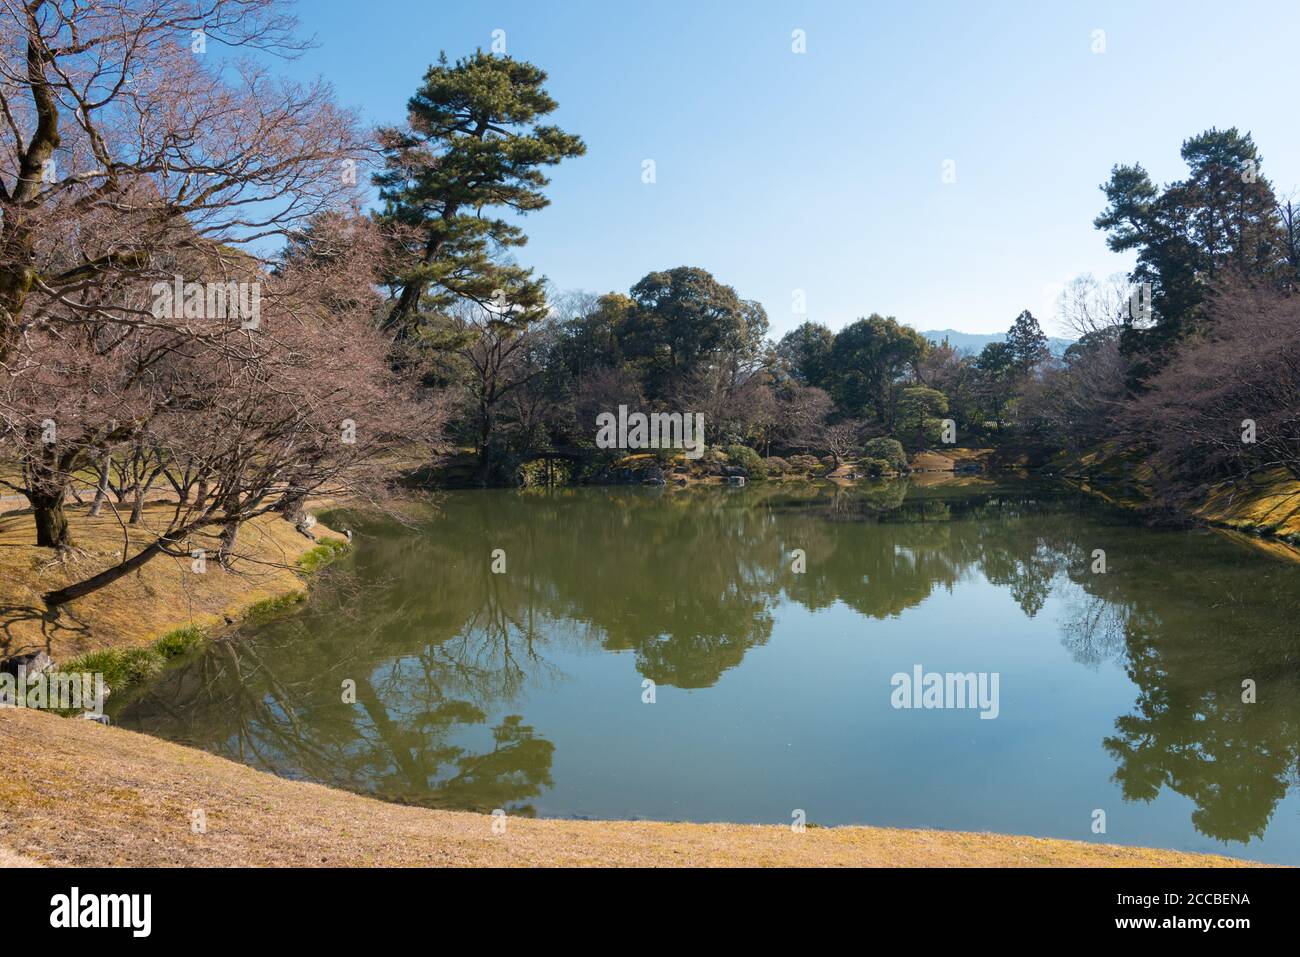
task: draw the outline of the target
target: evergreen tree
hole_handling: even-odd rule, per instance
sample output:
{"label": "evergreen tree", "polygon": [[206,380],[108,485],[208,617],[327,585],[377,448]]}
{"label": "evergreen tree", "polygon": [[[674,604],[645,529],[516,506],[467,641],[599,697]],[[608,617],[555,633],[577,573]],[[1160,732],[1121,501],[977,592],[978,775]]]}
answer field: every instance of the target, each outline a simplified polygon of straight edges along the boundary
{"label": "evergreen tree", "polygon": [[1010,347],[1016,370],[1021,377],[1027,377],[1036,366],[1050,355],[1047,337],[1042,331],[1039,323],[1029,310],[1024,310],[1014,321],[1007,335],[1006,342]]}
{"label": "evergreen tree", "polygon": [[824,388],[829,381],[831,352],[835,334],[823,324],[810,321],[806,321],[799,326],[784,335],[777,346],[777,357],[783,361],[791,376],[802,385]]}
{"label": "evergreen tree", "polygon": [[883,317],[874,313],[867,318],[859,319],[840,330],[835,336],[830,357],[831,392],[843,414],[855,417],[873,413],[878,424],[890,428],[900,380],[906,370],[915,365],[924,354],[928,344],[919,332],[900,324],[894,317]]}
{"label": "evergreen tree", "polygon": [[541,191],[549,182],[542,169],[586,152],[582,139],[538,122],[558,107],[543,87],[547,74],[532,64],[480,51],[451,65],[444,54],[426,73],[422,85],[408,103],[408,126],[380,130],[384,169],[375,178],[384,207],[378,218],[391,229],[399,248],[387,282],[397,295],[385,323],[398,338],[411,339],[429,313],[441,314],[456,302],[473,301],[496,315],[501,323],[522,326],[546,314],[543,284],[528,270],[506,261],[504,253],[527,242],[522,229],[487,211],[505,208],[522,214],[544,208],[550,202]]}
{"label": "evergreen tree", "polygon": [[1271,186],[1260,171],[1262,160],[1250,135],[1234,129],[1212,129],[1183,142],[1181,154],[1189,169],[1189,177],[1159,191],[1141,165],[1114,167],[1109,182],[1102,187],[1109,203],[1093,224],[1108,233],[1107,245],[1114,251],[1137,250],[1138,262],[1130,277],[1131,283],[1151,285],[1151,322],[1136,314],[1129,318],[1121,346],[1134,361],[1134,384],[1146,378],[1166,362],[1169,347],[1193,330],[1203,314],[1206,297],[1213,284],[1232,272],[1251,279],[1284,280],[1288,274],[1285,237],[1278,218],[1278,203]]}

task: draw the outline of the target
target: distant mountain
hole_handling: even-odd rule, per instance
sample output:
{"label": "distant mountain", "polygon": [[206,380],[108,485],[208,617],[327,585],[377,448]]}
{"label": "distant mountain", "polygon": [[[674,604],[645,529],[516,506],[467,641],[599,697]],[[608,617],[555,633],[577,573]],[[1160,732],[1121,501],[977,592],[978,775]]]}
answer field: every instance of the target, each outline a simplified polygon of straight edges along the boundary
{"label": "distant mountain", "polygon": [[[975,354],[979,352],[989,343],[1005,341],[1006,333],[980,334],[965,333],[950,329],[938,330],[922,331],[920,334],[936,344],[941,342],[946,338],[952,346],[960,352]],[[1049,350],[1056,356],[1060,357],[1075,340],[1056,337],[1048,337]]]}

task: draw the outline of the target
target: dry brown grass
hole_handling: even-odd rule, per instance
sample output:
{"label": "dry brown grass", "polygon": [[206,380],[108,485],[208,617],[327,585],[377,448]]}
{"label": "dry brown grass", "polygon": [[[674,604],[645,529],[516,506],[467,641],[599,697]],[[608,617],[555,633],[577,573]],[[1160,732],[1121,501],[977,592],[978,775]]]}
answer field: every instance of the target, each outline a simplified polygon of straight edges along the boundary
{"label": "dry brown grass", "polygon": [[[86,507],[71,506],[68,511],[76,553],[61,561],[53,551],[35,547],[34,523],[29,510],[0,515],[0,657],[42,649],[60,662],[95,649],[142,646],[168,631],[191,624],[203,627],[218,626],[258,601],[301,590],[305,587],[293,565],[314,544],[275,515],[258,519],[241,529],[238,552],[242,557],[232,572],[223,571],[211,560],[204,575],[192,573],[189,560],[162,556],[100,591],[73,602],[54,620],[47,620],[41,594],[103,570],[120,559],[124,543],[124,527],[108,508],[97,518],[88,517]],[[151,517],[160,516],[166,505],[153,504],[146,507],[144,524],[129,529],[131,554],[150,538]],[[216,547],[213,536],[198,536],[204,546]]]}
{"label": "dry brown grass", "polygon": [[1222,485],[1213,490],[1204,504],[1193,512],[1198,518],[1232,528],[1251,531],[1265,531],[1273,535],[1300,541],[1300,484],[1284,470],[1278,469],[1250,480]]}
{"label": "dry brown grass", "polygon": [[[1177,852],[1002,835],[860,827],[811,828],[797,835],[788,826],[508,819],[505,834],[493,834],[491,816],[398,806],[312,784],[280,779],[218,757],[131,732],[37,712],[0,709],[0,844],[14,854],[50,865],[267,866],[451,866],[474,865],[533,866],[1243,866],[1239,860]],[[190,824],[196,809],[206,814],[207,833],[194,833]]]}

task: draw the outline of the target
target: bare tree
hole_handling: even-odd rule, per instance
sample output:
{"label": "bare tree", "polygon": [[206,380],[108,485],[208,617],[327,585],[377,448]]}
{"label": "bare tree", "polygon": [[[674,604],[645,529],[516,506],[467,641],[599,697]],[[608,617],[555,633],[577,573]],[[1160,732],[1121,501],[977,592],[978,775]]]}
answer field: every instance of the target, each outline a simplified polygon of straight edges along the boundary
{"label": "bare tree", "polygon": [[1104,280],[1098,280],[1090,272],[1074,278],[1060,294],[1057,306],[1057,322],[1065,332],[1077,339],[1106,332],[1110,329],[1123,325],[1129,312],[1130,284],[1123,273],[1112,274]]}
{"label": "bare tree", "polygon": [[232,59],[220,52],[250,48],[289,55],[301,48],[276,0],[0,0],[0,122],[10,135],[0,139],[0,373],[7,403],[0,417],[0,439],[11,444],[36,514],[38,544],[57,547],[72,545],[62,507],[72,476],[88,465],[103,469],[108,448],[129,442],[178,400],[160,392],[152,368],[182,353],[227,351],[227,360],[238,366],[246,350],[225,328],[205,323],[202,311],[160,315],[149,292],[156,284],[176,281],[262,283],[276,254],[276,242],[327,210],[343,208],[357,196],[356,167],[366,148],[354,118],[334,105],[328,88],[276,82],[262,66]]}
{"label": "bare tree", "polygon": [[1209,330],[1202,337],[1183,346],[1169,364],[1150,384],[1150,389],[1135,401],[1124,420],[1129,441],[1139,441],[1155,451],[1151,461],[1163,491],[1174,495],[1196,491],[1207,483],[1281,470],[1300,480],[1300,424],[1295,401],[1300,392],[1300,325],[1296,323],[1297,297],[1268,286],[1235,282],[1219,287],[1211,302]]}
{"label": "bare tree", "polygon": [[[44,597],[54,607],[106,586],[160,554],[189,556],[196,546],[189,540],[202,529],[220,528],[219,560],[230,565],[240,525],[321,491],[363,499],[377,495],[388,470],[384,453],[429,438],[437,423],[437,409],[419,405],[389,361],[389,341],[373,320],[381,301],[360,264],[378,262],[368,253],[362,224],[326,223],[293,245],[267,283],[275,291],[256,336],[230,321],[221,348],[178,348],[150,367],[148,432],[139,432],[172,461],[186,464],[172,475],[179,498],[149,520],[149,544],[109,569]],[[320,253],[337,230],[349,230],[352,267]],[[342,299],[362,296],[369,299],[358,308],[337,311],[332,307]]]}
{"label": "bare tree", "polygon": [[817,447],[832,456],[837,467],[860,447],[862,438],[867,424],[861,419],[845,419],[825,425],[819,431]]}

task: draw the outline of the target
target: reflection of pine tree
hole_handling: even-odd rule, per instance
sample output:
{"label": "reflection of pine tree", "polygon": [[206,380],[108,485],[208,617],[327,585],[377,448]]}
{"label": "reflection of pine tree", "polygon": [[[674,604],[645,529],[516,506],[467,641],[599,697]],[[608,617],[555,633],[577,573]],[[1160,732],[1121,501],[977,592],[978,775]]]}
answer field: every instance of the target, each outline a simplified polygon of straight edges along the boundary
{"label": "reflection of pine tree", "polygon": [[[1117,735],[1104,740],[1105,749],[1119,762],[1115,777],[1127,800],[1152,801],[1165,786],[1193,800],[1198,805],[1191,818],[1199,831],[1218,840],[1246,842],[1264,833],[1277,803],[1285,796],[1297,759],[1295,723],[1279,722],[1277,710],[1262,703],[1244,705],[1231,679],[1209,689],[1198,681],[1184,681],[1169,671],[1159,648],[1161,637],[1158,622],[1133,618],[1128,631],[1129,677],[1142,689],[1135,713],[1116,719]],[[1269,697],[1285,690],[1280,687],[1269,687]]]}
{"label": "reflection of pine tree", "polygon": [[436,787],[436,800],[420,802],[440,806],[488,811],[501,807],[515,815],[535,816],[535,809],[530,805],[516,803],[540,793],[553,784],[550,771],[554,749],[552,742],[534,737],[534,728],[523,724],[521,715],[508,715],[493,729],[494,749],[484,754],[463,754],[456,759],[457,774]]}
{"label": "reflection of pine tree", "polygon": [[[135,725],[275,771],[434,806],[527,809],[550,783],[553,748],[511,711],[522,693],[562,678],[548,658],[561,645],[631,651],[637,672],[665,686],[707,688],[772,636],[775,606],[791,600],[815,611],[840,601],[867,618],[895,616],[976,573],[1008,590],[1028,617],[1038,615],[1054,588],[1063,597],[1060,639],[1077,662],[1095,667],[1105,660],[1124,660],[1141,696],[1105,743],[1126,799],[1150,801],[1167,787],[1196,801],[1195,826],[1221,840],[1245,840],[1261,833],[1296,772],[1300,703],[1294,639],[1255,595],[1295,596],[1289,567],[1269,579],[1254,562],[1235,565],[1192,544],[1175,565],[1124,547],[1122,572],[1092,575],[1081,526],[1109,538],[1124,529],[1082,524],[1072,505],[1014,493],[948,495],[940,488],[907,491],[898,507],[861,485],[837,491],[772,483],[743,490],[695,490],[681,497],[631,490],[564,491],[524,496],[492,492],[465,494],[415,532],[347,520],[372,531],[354,559],[356,588],[345,578],[316,591],[303,614],[263,627],[254,641],[221,644],[190,666],[168,672],[159,687],[128,709]],[[1260,680],[1259,704],[1242,706],[1238,684],[1245,675]],[[494,547],[507,550],[509,573],[493,576],[487,559]],[[339,705],[340,681],[357,681],[357,706]],[[806,573],[790,571],[792,548],[806,551]]]}

